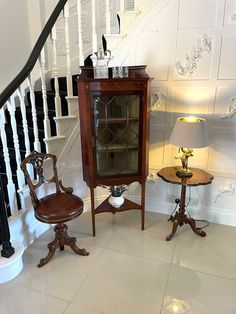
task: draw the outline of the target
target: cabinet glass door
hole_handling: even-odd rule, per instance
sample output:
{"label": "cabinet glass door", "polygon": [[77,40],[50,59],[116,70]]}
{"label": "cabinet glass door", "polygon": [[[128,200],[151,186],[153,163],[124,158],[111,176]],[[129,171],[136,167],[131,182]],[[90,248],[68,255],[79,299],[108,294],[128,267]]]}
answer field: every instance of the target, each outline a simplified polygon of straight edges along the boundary
{"label": "cabinet glass door", "polygon": [[139,140],[139,125],[140,103],[140,95],[94,95],[92,99],[94,118],[95,140],[95,149],[97,169],[97,176],[110,176],[128,174],[135,174],[138,172]]}

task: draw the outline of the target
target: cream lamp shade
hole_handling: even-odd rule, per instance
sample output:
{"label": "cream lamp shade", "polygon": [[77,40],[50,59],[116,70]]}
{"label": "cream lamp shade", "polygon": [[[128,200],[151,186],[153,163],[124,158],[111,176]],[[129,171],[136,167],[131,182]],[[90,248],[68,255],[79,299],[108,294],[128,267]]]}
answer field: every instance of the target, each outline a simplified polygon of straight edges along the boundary
{"label": "cream lamp shade", "polygon": [[193,148],[201,148],[209,145],[209,141],[206,122],[206,119],[195,117],[181,117],[176,120],[176,122],[170,138],[170,143],[180,147],[179,148],[178,155],[175,157],[180,159],[182,164],[182,168],[176,171],[176,175],[180,177],[188,177],[192,176],[192,172],[190,168],[188,168],[188,158],[193,156]]}
{"label": "cream lamp shade", "polygon": [[184,147],[189,148],[187,147],[196,148],[201,148],[209,145],[209,138],[208,136],[206,120],[202,118],[194,117],[181,117],[176,120],[176,122],[170,138],[170,143],[180,147]]}

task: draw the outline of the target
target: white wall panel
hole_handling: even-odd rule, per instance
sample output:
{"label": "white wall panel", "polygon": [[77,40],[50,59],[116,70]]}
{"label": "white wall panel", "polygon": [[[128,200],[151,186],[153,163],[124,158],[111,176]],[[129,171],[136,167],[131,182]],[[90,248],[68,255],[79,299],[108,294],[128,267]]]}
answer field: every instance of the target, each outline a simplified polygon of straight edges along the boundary
{"label": "white wall panel", "polygon": [[197,28],[214,26],[216,22],[216,18],[217,6],[218,1],[216,0],[180,0],[179,11],[179,27],[180,29],[189,28]]}
{"label": "white wall panel", "polygon": [[207,115],[208,113],[208,108],[210,96],[210,88],[207,86],[183,86],[179,87],[175,87],[174,89],[173,102],[172,106],[173,114],[176,113],[176,118],[177,116],[181,116],[185,114],[189,114],[203,116],[203,117]]}
{"label": "white wall panel", "polygon": [[236,25],[236,1],[234,0],[226,0],[225,12],[224,21],[224,25],[229,26]]}
{"label": "white wall panel", "polygon": [[231,173],[235,175],[236,175],[236,165],[235,161],[236,151],[236,133],[234,134],[230,134],[226,129],[225,134],[223,134],[223,130],[217,130],[222,132],[220,133],[215,133],[211,135],[211,146],[210,144],[211,149],[209,159],[209,168],[214,170],[215,171],[219,171]]}
{"label": "white wall panel", "polygon": [[0,89],[0,93],[7,86],[14,77],[18,74],[25,64],[30,54],[31,50],[31,36],[29,26],[27,4],[27,0],[0,0],[0,40],[1,44],[0,55],[0,66],[1,72]]}
{"label": "white wall panel", "polygon": [[174,27],[176,19],[176,3],[175,1],[171,1],[162,11],[158,14],[158,17],[156,17],[153,19],[146,25],[144,30],[147,32],[156,32],[164,30],[170,30]]}
{"label": "white wall panel", "polygon": [[163,164],[164,154],[165,136],[165,132],[157,129],[152,128],[152,129],[150,132],[149,152],[149,164],[150,168],[158,168],[162,167]]}
{"label": "white wall panel", "polygon": [[235,33],[230,35],[223,35],[222,42],[221,52],[221,56],[219,64],[219,72],[218,79],[236,79],[236,64],[235,60],[236,52],[236,37]]}
{"label": "white wall panel", "polygon": [[155,32],[150,32],[141,34],[137,43],[137,49],[136,60],[137,58],[136,64],[147,64],[147,72],[150,77],[154,77],[158,80],[167,80],[169,71],[169,61],[171,45],[171,39],[165,36],[165,38],[158,36]]}

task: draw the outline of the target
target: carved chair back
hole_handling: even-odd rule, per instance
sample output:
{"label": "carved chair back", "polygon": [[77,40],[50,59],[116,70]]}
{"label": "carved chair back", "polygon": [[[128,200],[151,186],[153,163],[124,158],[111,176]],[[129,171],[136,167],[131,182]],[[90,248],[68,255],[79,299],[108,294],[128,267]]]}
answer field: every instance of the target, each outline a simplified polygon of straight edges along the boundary
{"label": "carved chair back", "polygon": [[[58,176],[56,164],[57,162],[57,158],[55,155],[46,153],[38,153],[37,151],[33,151],[26,159],[24,159],[21,165],[21,168],[24,173],[26,181],[29,187],[30,191],[31,200],[35,209],[39,201],[36,193],[36,189],[37,189],[43,184],[55,183],[56,193],[61,193],[60,187],[62,188],[61,181],[58,180]],[[52,177],[49,179],[45,179],[44,168],[46,160],[48,163],[52,161]],[[32,177],[29,165],[31,165],[33,169],[34,174],[36,178]],[[72,193],[72,189],[68,188],[66,192]]]}

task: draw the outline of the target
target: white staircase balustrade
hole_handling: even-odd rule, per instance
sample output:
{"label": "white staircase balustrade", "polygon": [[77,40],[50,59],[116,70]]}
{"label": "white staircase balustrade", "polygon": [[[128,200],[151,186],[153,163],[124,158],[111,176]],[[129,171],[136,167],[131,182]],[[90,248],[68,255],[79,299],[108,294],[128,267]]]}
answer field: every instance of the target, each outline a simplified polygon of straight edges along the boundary
{"label": "white staircase balustrade", "polygon": [[29,134],[28,129],[28,125],[26,113],[25,95],[25,92],[21,85],[17,90],[18,95],[20,102],[20,108],[22,117],[22,121],[24,137],[25,146],[26,152],[25,157],[27,157],[30,153],[31,152],[30,145]]}
{"label": "white staircase balustrade", "polygon": [[96,9],[95,0],[91,0],[91,9],[92,15],[91,19],[92,27],[92,52],[94,53],[98,51],[97,42],[96,24]]}
{"label": "white staircase balustrade", "polygon": [[[25,95],[25,91],[22,87],[22,84],[17,90],[18,95],[20,102],[20,107],[22,118],[23,131],[24,135],[25,151],[25,157],[27,157],[31,152],[29,135],[27,118],[26,113]],[[29,172],[33,175],[32,170],[33,169],[29,168]]]}
{"label": "white staircase balustrade", "polygon": [[39,139],[39,135],[37,121],[37,116],[35,100],[34,87],[34,82],[32,78],[32,73],[30,73],[27,79],[29,89],[30,93],[30,97],[32,116],[33,127],[34,139],[34,150],[41,152],[41,145]]}
{"label": "white staircase balustrade", "polygon": [[[70,51],[70,47],[69,28],[69,12],[68,3],[67,3],[64,8],[63,14],[65,31],[65,44],[66,62],[66,74],[67,92],[67,98],[69,98],[73,96],[72,87],[72,81],[71,68]],[[68,101],[68,114],[71,115],[72,115],[72,110],[70,106],[70,104]]]}
{"label": "white staircase balustrade", "polygon": [[[62,116],[61,100],[59,92],[58,70],[57,59],[57,42],[56,31],[56,27],[54,26],[51,33],[52,52],[52,59],[53,57],[52,64],[52,72],[54,80],[55,98],[54,96],[55,106],[56,116],[57,118]],[[60,130],[57,130],[57,135],[60,135]]]}
{"label": "white staircase balustrade", "polygon": [[[7,102],[7,107],[10,114],[11,127],[12,129],[13,135],[13,139],[15,154],[15,156],[17,167],[16,173],[17,177],[18,187],[19,191],[22,191],[25,185],[25,181],[23,172],[22,171],[20,166],[21,164],[21,158],[20,151],[19,140],[17,130],[17,125],[15,115],[16,108],[15,103],[14,97],[12,97],[11,96],[10,101]],[[24,199],[22,194],[20,193],[19,193],[21,208],[24,208]]]}
{"label": "white staircase balustrade", "polygon": [[81,0],[77,0],[77,13],[78,31],[78,46],[79,56],[78,65],[83,65],[84,58],[83,49],[82,31],[82,15],[81,4]]}
{"label": "white staircase balustrade", "polygon": [[108,0],[106,0],[106,34],[109,35],[110,35],[111,31],[111,14],[110,5],[110,1]]}
{"label": "white staircase balustrade", "polygon": [[51,137],[51,133],[50,122],[48,115],[47,93],[46,87],[45,68],[45,56],[44,47],[42,50],[39,58],[40,68],[41,85],[42,91],[43,104],[44,116],[44,130],[45,138],[47,139]]}
{"label": "white staircase balustrade", "polygon": [[125,10],[125,0],[120,0],[120,12],[124,12]]}
{"label": "white staircase balustrade", "polygon": [[5,113],[5,109],[3,106],[0,110],[0,133],[3,149],[4,160],[6,169],[7,181],[7,188],[9,203],[11,214],[13,216],[17,215],[18,211],[17,201],[16,194],[16,190],[15,185],[12,178],[12,172],[10,162],[9,152],[7,143],[7,139],[5,127],[6,121]]}

